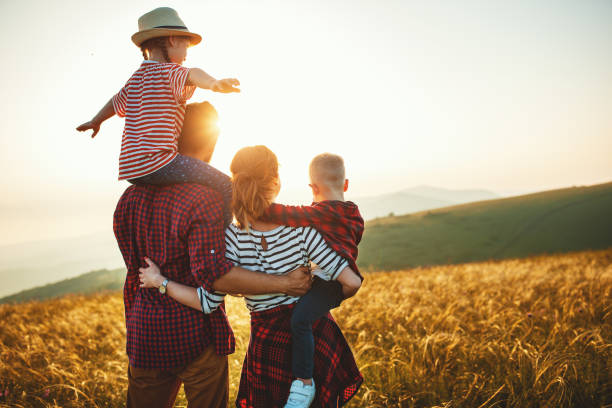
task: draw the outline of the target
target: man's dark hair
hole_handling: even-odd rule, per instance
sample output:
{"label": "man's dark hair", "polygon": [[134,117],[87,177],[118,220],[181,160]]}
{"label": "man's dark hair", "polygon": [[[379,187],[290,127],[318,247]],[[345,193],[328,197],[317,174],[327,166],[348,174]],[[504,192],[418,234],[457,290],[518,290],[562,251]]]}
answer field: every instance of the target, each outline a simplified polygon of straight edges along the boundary
{"label": "man's dark hair", "polygon": [[219,131],[217,124],[218,114],[216,110],[210,103],[205,101],[205,102],[187,104],[181,135],[178,140],[178,148],[181,153],[199,152],[205,149],[212,151],[218,139]]}

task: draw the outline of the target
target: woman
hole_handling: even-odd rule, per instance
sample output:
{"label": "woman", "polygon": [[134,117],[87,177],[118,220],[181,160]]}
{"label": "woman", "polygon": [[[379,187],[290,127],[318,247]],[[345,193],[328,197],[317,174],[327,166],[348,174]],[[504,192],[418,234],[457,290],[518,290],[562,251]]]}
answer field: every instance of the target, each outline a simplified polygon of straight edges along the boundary
{"label": "woman", "polygon": [[[316,272],[325,279],[335,279],[348,268],[346,261],[331,250],[314,228],[294,228],[265,222],[258,220],[280,192],[277,157],[265,145],[242,148],[235,156],[231,165],[233,188],[233,211],[238,223],[226,229],[226,257],[242,267],[270,274],[284,274],[312,261],[322,269]],[[251,336],[242,371],[236,406],[262,408],[283,407],[287,401],[292,384],[291,365],[291,333],[290,322],[292,309],[299,298],[280,294],[245,296],[247,306],[251,312]],[[312,407],[335,407],[343,405],[356,393],[363,380],[357,368],[351,350],[338,327],[329,314],[312,325],[315,342],[314,381],[317,391]],[[201,287],[196,292],[191,288],[185,288],[185,296],[175,296],[177,301],[207,312],[214,310],[223,299],[222,294],[205,292]],[[165,279],[154,265],[142,271],[141,278],[144,287],[156,287]]]}

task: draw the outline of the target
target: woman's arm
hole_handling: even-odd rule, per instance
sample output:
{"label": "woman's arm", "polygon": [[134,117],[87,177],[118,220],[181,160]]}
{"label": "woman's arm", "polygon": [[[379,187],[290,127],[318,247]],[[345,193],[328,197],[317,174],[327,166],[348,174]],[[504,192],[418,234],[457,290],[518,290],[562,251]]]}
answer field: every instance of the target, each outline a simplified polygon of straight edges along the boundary
{"label": "woman's arm", "polygon": [[[173,281],[169,281],[166,288],[166,294],[171,297],[178,302],[195,309],[201,311],[202,307],[199,297],[197,293],[197,289],[190,286],[184,285]],[[161,286],[162,280],[157,287]]]}
{"label": "woman's arm", "polygon": [[[202,309],[196,288],[173,281],[169,281],[166,287],[166,294],[174,299],[178,302],[198,310]],[[162,275],[157,265],[148,258],[144,258],[149,266],[146,268],[139,268],[140,273],[139,276],[141,284],[140,285],[141,288],[159,288],[167,278]]]}
{"label": "woman's arm", "polygon": [[[273,275],[252,271],[239,267],[235,267],[213,283],[213,287],[216,291],[233,294],[249,294],[253,295],[273,293],[282,293],[292,296],[303,296],[311,287],[311,277],[306,268],[301,267],[285,275]],[[209,308],[204,308],[196,288],[173,281],[168,282],[165,293],[180,303],[201,311]],[[138,269],[142,288],[159,288],[166,279],[161,273],[158,266],[148,258],[144,258],[149,267]],[[218,297],[220,293],[208,294]],[[209,310],[214,312],[215,305]],[[203,291],[204,296],[209,292]]]}

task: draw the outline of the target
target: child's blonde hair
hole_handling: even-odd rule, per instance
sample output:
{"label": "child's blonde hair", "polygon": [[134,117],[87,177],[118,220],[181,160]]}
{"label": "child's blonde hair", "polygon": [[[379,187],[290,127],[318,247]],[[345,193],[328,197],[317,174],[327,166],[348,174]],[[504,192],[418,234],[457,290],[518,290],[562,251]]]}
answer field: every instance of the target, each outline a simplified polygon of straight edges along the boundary
{"label": "child's blonde hair", "polygon": [[[151,51],[154,49],[158,49],[162,51],[165,61],[163,62],[171,62],[168,53],[168,45],[170,37],[166,36],[149,39],[143,42],[140,46],[141,51],[144,59],[147,60],[149,59]],[[177,38],[181,38],[191,40],[191,38],[187,36],[174,36]]]}
{"label": "child's blonde hair", "polygon": [[313,158],[309,166],[309,174],[313,183],[322,185],[322,186],[334,191],[342,191],[344,187],[345,175],[345,169],[344,162],[341,156],[330,153],[322,153]]}

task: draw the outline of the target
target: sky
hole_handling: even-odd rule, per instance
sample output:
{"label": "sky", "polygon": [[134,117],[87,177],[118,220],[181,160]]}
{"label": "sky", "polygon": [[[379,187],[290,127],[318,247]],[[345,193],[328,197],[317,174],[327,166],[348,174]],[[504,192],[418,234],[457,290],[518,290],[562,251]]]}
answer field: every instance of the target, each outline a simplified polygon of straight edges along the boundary
{"label": "sky", "polygon": [[612,181],[612,2],[605,0],[565,1],[411,1],[407,0],[267,1],[64,1],[0,0],[0,43],[5,62],[0,66],[3,119],[0,123],[0,245],[81,235],[98,231],[110,231],[115,203],[128,184],[116,180],[123,119],[116,117],[107,120],[95,140],[74,128],[89,119],[117,92],[142,61],[140,50],[130,42],[139,16],[159,6],[174,7],[190,29],[203,35],[203,43],[189,49],[185,66],[201,68],[217,78],[236,77],[242,82],[242,93],[225,95],[197,89],[192,101],[208,100],[219,110],[221,134],[212,164],[227,172],[233,154],[244,145],[265,144],[278,155],[283,188],[278,201],[308,202],[307,167],[312,156],[327,151],[343,155],[351,185],[346,198],[376,195],[418,185],[429,185],[452,189],[480,188],[508,194]]}

